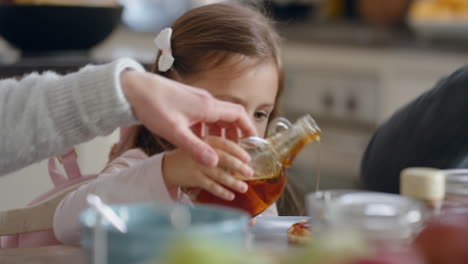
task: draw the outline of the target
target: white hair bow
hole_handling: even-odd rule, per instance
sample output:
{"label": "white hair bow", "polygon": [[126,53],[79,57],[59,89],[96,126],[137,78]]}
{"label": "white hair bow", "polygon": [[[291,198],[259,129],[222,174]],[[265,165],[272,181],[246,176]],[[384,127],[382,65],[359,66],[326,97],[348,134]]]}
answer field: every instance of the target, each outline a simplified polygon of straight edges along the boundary
{"label": "white hair bow", "polygon": [[165,72],[169,70],[172,66],[174,61],[174,57],[172,56],[171,45],[171,41],[172,29],[170,28],[165,28],[160,32],[154,40],[155,43],[158,49],[161,50],[161,54],[158,61],[158,70],[162,72]]}

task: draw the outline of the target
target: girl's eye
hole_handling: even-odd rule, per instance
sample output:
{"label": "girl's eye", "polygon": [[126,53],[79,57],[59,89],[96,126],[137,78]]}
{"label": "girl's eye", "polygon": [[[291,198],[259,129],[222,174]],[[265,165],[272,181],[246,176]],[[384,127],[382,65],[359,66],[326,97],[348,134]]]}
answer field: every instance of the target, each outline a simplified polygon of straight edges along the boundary
{"label": "girl's eye", "polygon": [[255,120],[260,121],[266,120],[268,118],[268,114],[267,112],[259,111],[260,112],[255,112],[254,115]]}

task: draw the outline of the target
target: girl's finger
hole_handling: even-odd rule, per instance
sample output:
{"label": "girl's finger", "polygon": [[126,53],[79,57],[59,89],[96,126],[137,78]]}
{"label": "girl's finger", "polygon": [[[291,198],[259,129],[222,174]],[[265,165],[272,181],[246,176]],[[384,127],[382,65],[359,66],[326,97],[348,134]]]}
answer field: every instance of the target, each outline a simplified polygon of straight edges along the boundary
{"label": "girl's finger", "polygon": [[235,157],[241,160],[246,163],[250,161],[250,155],[242,148],[234,142],[231,141],[220,137],[209,136],[204,138],[205,141],[211,146],[217,149],[218,149],[222,150],[230,155]]}
{"label": "girl's finger", "polygon": [[228,173],[233,174],[237,173],[245,177],[250,178],[253,176],[253,171],[251,167],[250,167],[245,163],[240,160],[236,157],[231,155],[224,151],[220,149],[215,149],[218,155],[219,159],[217,168],[221,168],[225,170],[225,172],[230,172]]}
{"label": "girl's finger", "polygon": [[211,178],[204,175],[204,176],[200,178],[199,184],[199,188],[200,187],[214,195],[220,198],[225,200],[232,201],[235,197],[234,193],[233,193],[220,185],[213,180]]}
{"label": "girl's finger", "polygon": [[243,193],[245,193],[248,189],[248,185],[244,182],[235,178],[226,170],[222,168],[207,168],[204,172],[204,174],[212,179],[216,182],[221,184],[226,187],[238,192]]}

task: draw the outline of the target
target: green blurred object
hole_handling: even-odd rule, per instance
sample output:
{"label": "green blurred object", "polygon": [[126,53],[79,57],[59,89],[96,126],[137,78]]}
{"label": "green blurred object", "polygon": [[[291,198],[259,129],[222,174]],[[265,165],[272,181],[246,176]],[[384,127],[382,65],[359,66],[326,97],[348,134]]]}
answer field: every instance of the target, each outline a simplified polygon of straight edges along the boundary
{"label": "green blurred object", "polygon": [[247,249],[222,240],[212,238],[203,236],[185,236],[174,241],[173,246],[168,249],[167,253],[160,258],[155,259],[153,263],[158,264],[222,264],[271,264],[272,262],[260,254],[248,251]]}

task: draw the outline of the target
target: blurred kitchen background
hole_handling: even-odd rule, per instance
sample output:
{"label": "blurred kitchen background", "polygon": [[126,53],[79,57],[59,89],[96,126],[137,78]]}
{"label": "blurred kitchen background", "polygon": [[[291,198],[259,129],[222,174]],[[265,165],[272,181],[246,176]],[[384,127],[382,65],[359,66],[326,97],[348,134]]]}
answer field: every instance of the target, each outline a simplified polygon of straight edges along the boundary
{"label": "blurred kitchen background", "polygon": [[[321,174],[321,188],[359,188],[359,167],[361,157],[374,130],[396,110],[432,86],[441,78],[468,62],[468,0],[271,0],[267,1],[248,1],[273,16],[284,40],[283,52],[286,75],[286,86],[282,107],[284,116],[292,120],[305,113],[311,113],[323,131],[321,143],[311,144],[302,152],[289,172],[289,180],[302,188],[300,195],[312,191],[319,169]],[[156,55],[153,39],[160,30],[190,8],[220,1],[184,0],[120,0],[123,9],[110,0],[0,0],[0,78],[19,77],[33,71],[53,70],[64,73],[76,70],[89,63],[104,63],[120,57],[132,57],[149,67]],[[0,179],[0,210],[21,207],[52,186],[47,173],[47,162],[43,161]],[[105,166],[110,146],[117,140],[118,132],[107,137],[99,138],[78,147],[79,163],[84,173],[97,173]],[[74,8],[78,1],[81,9],[71,14],[54,8]]]}

